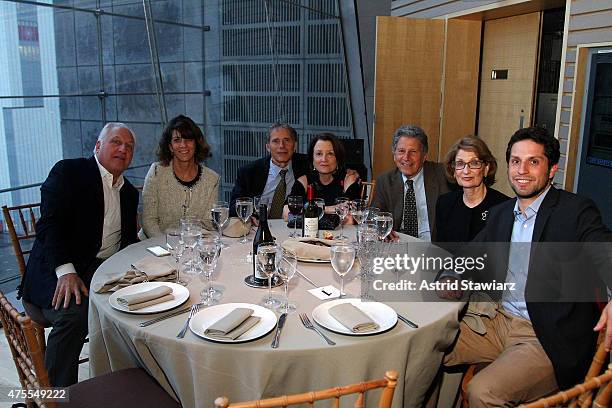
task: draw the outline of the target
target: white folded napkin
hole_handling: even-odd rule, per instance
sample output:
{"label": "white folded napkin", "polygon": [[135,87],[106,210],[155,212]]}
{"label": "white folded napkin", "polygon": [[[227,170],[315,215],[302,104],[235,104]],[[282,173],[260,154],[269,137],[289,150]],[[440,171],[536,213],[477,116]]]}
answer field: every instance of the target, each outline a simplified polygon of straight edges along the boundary
{"label": "white folded napkin", "polygon": [[149,290],[117,297],[117,302],[131,311],[134,310],[138,310],[153,305],[169,301],[174,299],[173,291],[171,287],[163,285]]}
{"label": "white folded napkin", "polygon": [[331,253],[330,248],[337,241],[315,238],[299,238],[295,239],[288,239],[281,244],[284,249],[290,250],[295,252],[298,258],[309,260],[323,260],[327,261],[331,260]]}
{"label": "white folded napkin", "polygon": [[231,340],[235,340],[259,322],[261,318],[256,316],[252,316],[253,310],[248,308],[236,308],[226,315],[214,323],[205,330],[205,335],[216,339]]}
{"label": "white folded napkin", "polygon": [[364,333],[377,330],[380,326],[357,307],[350,303],[344,303],[331,307],[329,310],[330,315],[343,325],[354,333]]}
{"label": "white folded napkin", "polygon": [[165,257],[159,257],[147,256],[134,264],[133,267],[121,276],[112,278],[106,281],[102,284],[96,283],[93,288],[96,293],[114,292],[124,287],[147,281],[174,281],[176,278],[176,269],[174,265],[170,263],[171,261]]}

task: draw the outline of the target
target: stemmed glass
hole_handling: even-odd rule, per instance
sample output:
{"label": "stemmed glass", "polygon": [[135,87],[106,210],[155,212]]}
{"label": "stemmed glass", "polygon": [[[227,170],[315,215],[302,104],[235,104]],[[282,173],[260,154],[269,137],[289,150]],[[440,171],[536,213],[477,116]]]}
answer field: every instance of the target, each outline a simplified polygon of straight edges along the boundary
{"label": "stemmed glass", "polygon": [[349,212],[349,202],[348,198],[344,197],[340,197],[335,199],[335,211],[336,215],[340,218],[341,231],[340,235],[335,238],[337,239],[348,239],[343,233],[344,222]]}
{"label": "stemmed glass", "polygon": [[241,219],[245,232],[243,236],[239,241],[239,243],[244,244],[248,243],[247,236],[249,231],[247,229],[247,223],[249,219],[253,213],[253,199],[249,197],[242,197],[237,199],[235,204],[238,217]]}
{"label": "stemmed glass", "polygon": [[279,310],[281,310],[285,313],[290,313],[295,312],[296,308],[296,304],[289,302],[288,290],[288,286],[289,282],[293,277],[296,272],[297,264],[297,255],[294,251],[288,250],[283,250],[283,255],[280,261],[278,269],[278,275],[282,278],[284,282],[285,296],[285,301],[279,305]]}
{"label": "stemmed glass", "polygon": [[342,243],[331,246],[331,263],[334,270],[341,278],[340,298],[344,296],[344,276],[349,272],[353,265],[355,258],[355,249],[353,245]]}
{"label": "stemmed glass", "polygon": [[367,280],[370,276],[370,271],[372,267],[373,257],[376,251],[376,244],[378,236],[375,226],[368,224],[362,224],[357,227],[358,244],[357,242],[357,257],[360,263],[361,271],[361,278]]}
{"label": "stemmed glass", "polygon": [[325,213],[325,202],[324,200],[320,198],[317,198],[313,201],[315,201],[315,203],[319,208],[318,217],[319,221],[321,220]]}
{"label": "stemmed glass", "polygon": [[186,251],[182,254],[188,253],[188,258],[185,262],[185,273],[192,274],[197,273],[194,266],[195,250],[198,240],[201,236],[202,232],[201,224],[200,220],[192,216],[182,217],[180,221],[181,227],[181,240],[184,245]]}
{"label": "stemmed glass", "polygon": [[179,229],[175,228],[171,228],[167,230],[166,237],[166,246],[175,260],[177,266],[176,269],[176,283],[186,286],[187,282],[181,279],[180,278],[180,268],[179,261],[182,255],[184,250],[184,246],[181,240],[181,233]]}
{"label": "stemmed glass", "polygon": [[290,212],[294,217],[294,231],[288,235],[293,238],[297,236],[297,224],[298,216],[302,214],[303,206],[303,196],[288,196],[288,207]]}
{"label": "stemmed glass", "polygon": [[261,202],[261,195],[257,195],[253,197],[253,213],[258,219],[259,215],[259,206]]}
{"label": "stemmed glass", "polygon": [[387,212],[380,212],[374,219],[377,231],[378,237],[380,241],[384,241],[391,232],[393,227],[393,217],[391,213]]}
{"label": "stemmed glass", "polygon": [[201,262],[201,266],[200,270],[202,275],[207,279],[207,286],[201,291],[201,302],[207,305],[212,305],[221,293],[213,289],[212,284],[212,275],[216,266],[219,255],[220,255],[221,247],[219,243],[209,239],[200,239],[197,245],[197,248]]}
{"label": "stemmed glass", "polygon": [[271,309],[277,307],[279,303],[278,300],[272,297],[272,277],[276,272],[282,257],[282,248],[276,244],[271,243],[269,244],[262,244],[258,247],[257,254],[257,266],[259,269],[268,279],[269,292],[267,298],[264,298],[263,305]]}
{"label": "stemmed glass", "polygon": [[229,220],[229,204],[225,201],[217,201],[213,206],[211,210],[211,216],[214,227],[217,229],[219,238],[218,240],[222,248],[230,247],[222,241],[222,233],[223,229],[227,224]]}
{"label": "stemmed glass", "polygon": [[376,207],[368,207],[364,209],[362,222],[367,221],[374,221],[376,217],[379,213],[380,209]]}
{"label": "stemmed glass", "polygon": [[363,199],[358,199],[350,201],[350,214],[356,222],[358,226],[363,222],[364,218],[364,211],[367,205],[367,201]]}

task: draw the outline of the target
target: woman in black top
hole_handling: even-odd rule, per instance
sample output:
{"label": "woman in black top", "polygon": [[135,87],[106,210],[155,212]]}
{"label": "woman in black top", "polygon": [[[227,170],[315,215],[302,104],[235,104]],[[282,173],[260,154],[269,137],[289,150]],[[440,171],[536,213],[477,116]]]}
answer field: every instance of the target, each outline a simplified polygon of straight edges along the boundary
{"label": "woman in black top", "polygon": [[[290,194],[306,198],[306,188],[308,184],[313,184],[315,198],[325,199],[326,213],[334,213],[335,200],[340,197],[345,197],[351,200],[360,198],[359,177],[357,171],[345,169],[345,154],[343,145],[337,137],[330,133],[317,134],[311,141],[308,150],[308,157],[313,166],[312,170],[305,175],[298,178],[294,184]],[[283,212],[283,218],[287,220],[288,208],[286,205]]]}
{"label": "woman in black top", "polygon": [[461,139],[453,145],[444,160],[447,177],[463,188],[441,195],[438,199],[436,207],[436,221],[435,242],[470,242],[486,224],[488,213],[490,208],[508,199],[506,195],[490,187],[495,181],[495,175],[497,168],[497,163],[484,141],[474,136],[469,136]]}

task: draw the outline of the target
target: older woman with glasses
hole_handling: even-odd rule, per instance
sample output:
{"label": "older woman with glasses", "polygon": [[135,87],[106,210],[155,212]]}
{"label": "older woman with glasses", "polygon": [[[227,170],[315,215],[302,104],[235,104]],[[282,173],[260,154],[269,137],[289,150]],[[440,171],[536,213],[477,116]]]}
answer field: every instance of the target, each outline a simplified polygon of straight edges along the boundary
{"label": "older woman with glasses", "polygon": [[506,195],[490,187],[495,183],[495,175],[497,168],[497,163],[484,141],[474,136],[469,136],[461,139],[455,143],[447,154],[444,161],[446,174],[449,180],[458,184],[462,188],[439,196],[436,207],[436,224],[435,241],[440,242],[464,242],[471,241],[486,224],[489,208],[509,199]]}
{"label": "older woman with glasses", "polygon": [[203,221],[207,229],[212,229],[211,208],[218,198],[219,176],[216,172],[206,167],[203,163],[206,158],[210,156],[210,149],[200,128],[188,116],[180,115],[170,120],[163,132],[157,150],[158,161],[152,164],[146,176],[143,191],[143,208],[142,225],[143,229],[138,236],[143,239],[165,234],[167,229],[178,225],[180,219],[185,216],[195,216]]}

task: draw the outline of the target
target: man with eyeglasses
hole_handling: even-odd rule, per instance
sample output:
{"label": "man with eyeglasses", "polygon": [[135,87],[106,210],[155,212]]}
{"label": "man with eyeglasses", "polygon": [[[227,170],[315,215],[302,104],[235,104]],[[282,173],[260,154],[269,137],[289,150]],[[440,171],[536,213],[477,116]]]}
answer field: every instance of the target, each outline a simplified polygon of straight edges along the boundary
{"label": "man with eyeglasses", "polygon": [[306,155],[295,153],[297,142],[297,132],[288,123],[276,122],[270,126],[266,146],[266,150],[271,154],[249,163],[239,168],[237,176],[231,196],[230,211],[230,216],[236,216],[235,202],[237,198],[261,196],[260,204],[268,204],[269,212],[268,218],[273,219],[281,218],[284,204],[294,184],[295,180],[306,173],[308,167]]}
{"label": "man with eyeglasses", "polygon": [[101,263],[119,250],[137,241],[136,230],[138,191],[122,174],[131,163],[135,146],[135,135],[124,123],[108,123],[100,132],[92,157],[62,160],[55,164],[41,188],[41,215],[36,225],[36,237],[19,290],[28,315],[41,314],[53,326],[48,338],[45,356],[45,364],[52,387],[69,387],[78,381],[78,362],[80,353],[88,332],[88,292],[93,274]]}
{"label": "man with eyeglasses", "polygon": [[392,143],[392,151],[396,169],[386,172],[377,178],[375,193],[372,206],[393,214],[394,224],[392,229],[427,241],[431,241],[435,223],[435,208],[438,196],[449,191],[449,185],[445,177],[445,170],[441,164],[427,161],[428,145],[427,135],[420,127],[413,125],[403,125],[395,131]]}

